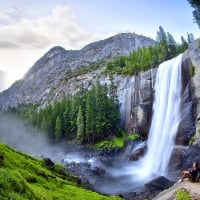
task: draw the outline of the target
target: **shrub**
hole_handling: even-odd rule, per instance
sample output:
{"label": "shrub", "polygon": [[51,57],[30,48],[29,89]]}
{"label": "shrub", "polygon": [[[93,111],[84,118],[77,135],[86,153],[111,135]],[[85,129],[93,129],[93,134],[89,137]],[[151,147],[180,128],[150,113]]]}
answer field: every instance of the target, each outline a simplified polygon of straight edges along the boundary
{"label": "shrub", "polygon": [[182,189],[177,190],[175,196],[177,200],[192,200],[192,199],[189,193],[186,189],[180,188]]}

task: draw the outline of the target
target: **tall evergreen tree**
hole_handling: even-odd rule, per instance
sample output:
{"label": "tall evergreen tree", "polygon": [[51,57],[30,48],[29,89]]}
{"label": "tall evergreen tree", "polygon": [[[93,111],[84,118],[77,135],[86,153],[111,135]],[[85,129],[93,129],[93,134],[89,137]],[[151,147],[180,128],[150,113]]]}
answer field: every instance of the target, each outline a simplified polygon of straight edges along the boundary
{"label": "tall evergreen tree", "polygon": [[88,93],[86,101],[86,132],[87,141],[90,143],[90,142],[94,142],[96,130],[96,93],[96,88],[94,84],[89,92],[88,90]]}
{"label": "tall evergreen tree", "polygon": [[181,38],[181,45],[182,51],[183,51],[187,50],[188,46],[188,44],[186,40],[182,35]]}
{"label": "tall evergreen tree", "polygon": [[85,130],[84,125],[84,121],[82,108],[80,105],[79,108],[77,119],[77,139],[82,142],[83,142],[85,137],[84,132],[85,134],[84,128]]}
{"label": "tall evergreen tree", "polygon": [[61,140],[62,134],[62,130],[60,117],[58,115],[56,119],[55,134],[55,141],[57,141],[57,142]]}
{"label": "tall evergreen tree", "polygon": [[191,33],[187,33],[187,41],[189,44],[195,40],[194,35]]}
{"label": "tall evergreen tree", "polygon": [[63,117],[63,127],[62,125],[64,137],[68,138],[70,136],[71,132],[71,120],[72,112],[71,114],[72,107],[71,109],[72,96],[71,98],[67,97],[66,97],[62,100],[64,101],[63,104],[64,102]]}
{"label": "tall evergreen tree", "polygon": [[101,86],[99,82],[97,82],[96,87],[96,128],[97,138],[103,138],[103,135],[106,128],[106,122],[107,104],[107,92],[105,86]]}
{"label": "tall evergreen tree", "polygon": [[176,50],[177,44],[173,36],[172,37],[172,33],[171,35],[168,31],[167,34],[168,44],[169,58],[175,57],[173,56],[176,55]]}
{"label": "tall evergreen tree", "polygon": [[198,0],[187,0],[194,9],[193,12],[193,13],[195,24],[196,22],[199,27],[200,29],[200,1]]}
{"label": "tall evergreen tree", "polygon": [[157,33],[157,40],[159,44],[160,48],[160,55],[159,62],[163,62],[161,61],[168,59],[168,52],[167,41],[167,37],[166,32],[165,32],[163,27],[161,26],[159,26],[159,31]]}

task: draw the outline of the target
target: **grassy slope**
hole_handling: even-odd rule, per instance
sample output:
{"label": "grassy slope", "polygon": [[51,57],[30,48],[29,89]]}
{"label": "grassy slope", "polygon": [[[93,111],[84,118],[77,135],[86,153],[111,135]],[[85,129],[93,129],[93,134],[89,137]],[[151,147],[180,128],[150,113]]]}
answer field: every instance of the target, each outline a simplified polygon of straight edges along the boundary
{"label": "grassy slope", "polygon": [[121,198],[112,196],[104,196],[88,190],[82,188],[76,184],[77,178],[63,172],[62,166],[56,165],[55,170],[50,170],[45,167],[43,161],[32,157],[22,153],[18,152],[3,144],[0,144],[0,154],[4,156],[3,164],[0,164],[0,199],[3,200],[13,199],[14,200],[50,200],[66,200],[70,199],[77,200],[92,200],[96,199],[102,200],[111,199],[116,200]]}

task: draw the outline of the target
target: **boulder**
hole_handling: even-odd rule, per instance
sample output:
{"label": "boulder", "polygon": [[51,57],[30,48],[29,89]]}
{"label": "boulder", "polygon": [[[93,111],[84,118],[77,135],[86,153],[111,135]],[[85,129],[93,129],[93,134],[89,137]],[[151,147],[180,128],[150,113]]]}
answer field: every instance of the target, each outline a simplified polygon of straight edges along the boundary
{"label": "boulder", "polygon": [[120,194],[124,199],[129,200],[137,200],[152,199],[158,194],[165,189],[169,188],[170,187],[174,184],[174,182],[162,176],[160,176],[150,181],[146,184],[145,185],[141,190],[137,191],[136,191],[125,193]]}
{"label": "boulder", "polygon": [[55,166],[54,162],[49,158],[45,158],[43,159],[44,161],[45,167],[46,165],[48,169],[53,170]]}
{"label": "boulder", "polygon": [[135,161],[139,159],[140,157],[144,155],[145,151],[145,149],[143,148],[139,148],[137,149],[131,153],[130,157],[129,155],[129,160],[131,161]]}
{"label": "boulder", "polygon": [[160,177],[155,177],[157,178],[153,179],[147,183],[145,185],[145,189],[153,191],[161,191],[168,188],[172,186],[175,182],[172,181],[163,176],[158,176]]}
{"label": "boulder", "polygon": [[184,159],[184,157],[186,153],[185,151],[187,150],[180,146],[178,148],[178,146],[174,148],[170,159],[169,165],[170,171],[174,171],[180,169],[180,165],[181,166]]}

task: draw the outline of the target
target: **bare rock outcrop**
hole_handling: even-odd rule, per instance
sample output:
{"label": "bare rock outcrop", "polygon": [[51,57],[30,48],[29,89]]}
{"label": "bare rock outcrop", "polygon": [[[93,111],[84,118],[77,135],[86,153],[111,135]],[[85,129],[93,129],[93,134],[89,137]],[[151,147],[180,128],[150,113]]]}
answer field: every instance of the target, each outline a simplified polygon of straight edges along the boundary
{"label": "bare rock outcrop", "polygon": [[192,87],[192,91],[191,96],[192,94],[193,110],[193,114],[195,126],[195,132],[194,141],[194,145],[198,145],[196,146],[200,147],[200,38],[199,38],[190,45],[188,51],[188,55],[191,61],[190,69],[192,72],[193,77],[192,77],[191,81]]}

